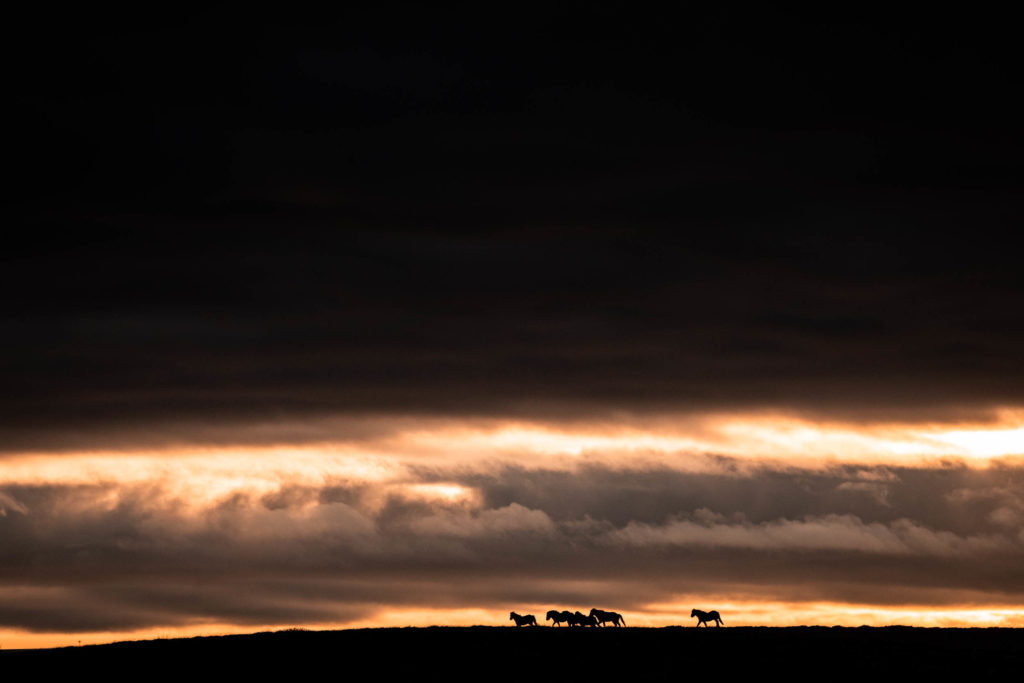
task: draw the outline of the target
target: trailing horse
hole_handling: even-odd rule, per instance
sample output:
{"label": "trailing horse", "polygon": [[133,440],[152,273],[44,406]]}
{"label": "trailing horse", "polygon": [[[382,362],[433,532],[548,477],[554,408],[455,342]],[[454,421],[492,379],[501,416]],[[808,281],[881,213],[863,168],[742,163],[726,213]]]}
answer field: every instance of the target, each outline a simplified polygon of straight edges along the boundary
{"label": "trailing horse", "polygon": [[[560,626],[560,622],[569,622],[572,616],[571,612],[551,610],[546,613],[546,620],[551,620],[555,626]],[[571,623],[569,623],[570,627]]]}
{"label": "trailing horse", "polygon": [[531,625],[536,626],[538,625],[533,614],[525,615],[520,615],[514,612],[510,612],[510,620],[514,621],[517,628],[524,625]]}
{"label": "trailing horse", "polygon": [[625,625],[624,619],[620,613],[601,610],[593,607],[590,612],[590,617],[596,618],[598,625],[602,625],[606,622],[612,622],[616,627]]}
{"label": "trailing horse", "polygon": [[718,611],[713,610],[709,612],[705,612],[697,609],[692,609],[691,614],[691,618],[696,617],[698,618],[697,628],[703,623],[707,629],[708,625],[708,621],[716,621],[716,627],[720,626],[724,623],[719,615]]}

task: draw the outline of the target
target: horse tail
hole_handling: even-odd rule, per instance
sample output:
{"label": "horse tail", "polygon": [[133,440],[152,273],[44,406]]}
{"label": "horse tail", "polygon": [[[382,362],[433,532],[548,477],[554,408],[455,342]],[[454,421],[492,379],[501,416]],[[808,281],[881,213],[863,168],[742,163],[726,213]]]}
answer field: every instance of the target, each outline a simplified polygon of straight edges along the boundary
{"label": "horse tail", "polygon": [[619,615],[619,618],[621,622],[623,627],[625,627],[626,626],[624,618],[622,615]]}

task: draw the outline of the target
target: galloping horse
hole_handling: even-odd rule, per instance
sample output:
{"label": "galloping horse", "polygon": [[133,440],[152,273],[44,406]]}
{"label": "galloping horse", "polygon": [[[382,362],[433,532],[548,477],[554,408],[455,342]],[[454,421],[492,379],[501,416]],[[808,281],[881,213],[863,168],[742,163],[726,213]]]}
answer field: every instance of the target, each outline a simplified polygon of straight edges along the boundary
{"label": "galloping horse", "polygon": [[590,612],[590,616],[596,619],[599,625],[603,626],[604,622],[612,622],[616,627],[621,626],[625,627],[624,619],[621,614],[597,609],[598,608],[592,608]]}
{"label": "galloping horse", "polygon": [[706,628],[709,626],[708,621],[716,621],[716,627],[720,626],[724,623],[721,618],[718,612],[714,610],[707,612],[695,609],[692,609],[691,613],[691,617],[697,617],[698,619],[697,628],[703,623]]}
{"label": "galloping horse", "polygon": [[593,616],[584,615],[578,611],[576,611],[574,617],[576,621],[580,626],[586,626],[597,627],[598,623],[597,619]]}
{"label": "galloping horse", "polygon": [[546,620],[552,620],[554,626],[560,626],[560,622],[569,622],[572,613],[565,611],[560,612],[555,610],[549,610],[546,615]]}
{"label": "galloping horse", "polygon": [[536,626],[538,625],[534,616],[535,615],[520,615],[514,612],[510,612],[510,620],[514,620],[517,628],[523,625],[531,625]]}

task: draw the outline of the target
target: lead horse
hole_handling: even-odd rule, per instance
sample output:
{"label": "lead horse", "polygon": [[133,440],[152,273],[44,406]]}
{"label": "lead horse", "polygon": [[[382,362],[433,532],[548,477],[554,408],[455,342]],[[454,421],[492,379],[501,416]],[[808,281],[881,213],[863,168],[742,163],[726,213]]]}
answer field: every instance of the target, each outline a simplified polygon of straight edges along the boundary
{"label": "lead horse", "polygon": [[698,620],[697,627],[704,623],[706,628],[709,626],[708,621],[716,621],[716,627],[720,626],[724,623],[719,615],[718,611],[713,610],[709,612],[705,612],[697,609],[692,609],[690,618],[697,617]]}

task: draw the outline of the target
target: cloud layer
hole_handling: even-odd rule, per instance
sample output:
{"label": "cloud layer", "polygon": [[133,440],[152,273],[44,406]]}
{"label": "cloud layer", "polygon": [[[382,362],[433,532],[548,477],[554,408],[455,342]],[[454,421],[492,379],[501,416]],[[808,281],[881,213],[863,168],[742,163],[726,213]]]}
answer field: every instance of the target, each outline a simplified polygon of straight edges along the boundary
{"label": "cloud layer", "polygon": [[506,466],[490,470],[426,469],[387,490],[358,481],[282,484],[272,491],[231,490],[200,505],[160,482],[4,486],[0,522],[0,626],[58,632],[140,629],[206,623],[345,623],[410,608],[500,610],[509,605],[612,604],[639,616],[682,595],[702,594],[768,602],[865,602],[882,605],[1021,604],[1024,586],[1017,568],[1024,557],[1024,468],[1009,460],[982,467],[950,464],[936,467],[726,468],[714,473],[583,465],[572,471]]}

